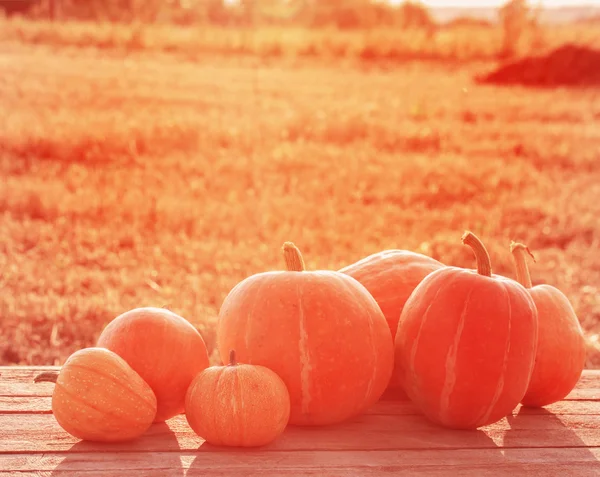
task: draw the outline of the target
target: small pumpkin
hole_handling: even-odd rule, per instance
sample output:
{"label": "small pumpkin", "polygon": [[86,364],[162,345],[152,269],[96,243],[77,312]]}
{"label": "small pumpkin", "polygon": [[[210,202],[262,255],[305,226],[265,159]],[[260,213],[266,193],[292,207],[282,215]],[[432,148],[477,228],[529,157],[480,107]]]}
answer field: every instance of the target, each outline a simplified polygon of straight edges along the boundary
{"label": "small pumpkin", "polygon": [[158,406],[155,422],[162,422],[184,411],[185,394],[193,378],[209,365],[208,353],[204,340],[196,328],[184,318],[165,308],[143,307],[130,310],[118,316],[107,325],[97,340],[97,346],[107,348],[121,356],[150,386],[156,395]]}
{"label": "small pumpkin", "polygon": [[282,434],[288,423],[290,412],[290,399],[288,391],[282,379],[271,369],[259,365],[239,364],[236,359],[235,351],[231,350],[228,365],[222,366],[212,366],[199,373],[192,382],[187,392],[185,404],[186,418],[191,428],[210,444],[223,446],[252,447],[269,444]]}
{"label": "small pumpkin", "polygon": [[365,287],[349,275],[335,271],[306,271],[301,253],[293,243],[287,241],[282,248],[288,270],[257,273],[238,283],[225,298],[220,310],[217,325],[217,345],[222,361],[226,362],[228,350],[235,349],[241,362],[269,367],[282,378],[289,392],[291,402],[290,425],[321,425],[337,423],[359,414],[378,400],[387,386],[393,368],[393,342],[388,325],[377,303]]}
{"label": "small pumpkin", "polygon": [[[430,273],[443,267],[442,263],[426,255],[406,250],[391,249],[372,254],[354,263],[343,268],[339,271],[347,274],[359,281],[373,296],[382,310],[394,339],[396,334],[398,323],[404,304],[417,285]],[[400,385],[394,372],[388,386],[389,389],[398,389]]]}
{"label": "small pumpkin", "polygon": [[93,347],[79,350],[71,355],[58,372],[43,372],[34,378],[35,382],[51,382],[55,384],[52,396],[52,411],[59,425],[72,436],[83,440],[103,442],[115,442],[132,440],[140,436],[152,425],[157,409],[157,401],[153,392],[146,382],[118,355],[106,349]]}
{"label": "small pumpkin", "polygon": [[509,414],[519,403],[525,394],[533,369],[537,340],[537,309],[527,290],[518,282],[492,273],[489,255],[480,240],[470,232],[466,232],[461,240],[474,251],[477,263],[477,271],[456,267],[445,267],[431,273],[417,286],[405,304],[399,323],[395,341],[396,369],[404,389],[410,398],[429,419],[445,427],[471,429],[494,423]]}
{"label": "small pumpkin", "polygon": [[567,297],[559,289],[547,284],[533,286],[526,260],[526,254],[533,256],[527,247],[520,243],[512,242],[510,248],[515,263],[517,279],[528,291],[532,297],[538,311],[538,345],[532,377],[527,391],[521,402],[526,406],[541,407],[561,400],[568,395],[578,382],[586,362],[586,349],[583,331],[575,312]]}

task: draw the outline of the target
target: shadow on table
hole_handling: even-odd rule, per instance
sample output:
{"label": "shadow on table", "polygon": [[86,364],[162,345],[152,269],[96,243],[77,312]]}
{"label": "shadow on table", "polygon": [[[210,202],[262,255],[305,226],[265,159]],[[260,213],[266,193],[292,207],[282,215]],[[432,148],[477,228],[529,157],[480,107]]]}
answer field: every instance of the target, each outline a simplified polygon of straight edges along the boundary
{"label": "shadow on table", "polygon": [[83,441],[78,442],[65,452],[65,457],[51,472],[51,477],[66,476],[91,475],[118,475],[126,477],[138,475],[140,469],[144,469],[144,476],[154,475],[159,476],[184,476],[180,455],[180,446],[176,436],[167,423],[157,423],[152,425],[145,434],[133,441],[121,443],[106,443]]}
{"label": "shadow on table", "polygon": [[301,475],[324,472],[327,467],[334,468],[338,476],[347,471],[358,476],[363,469],[366,475],[372,475],[373,469],[379,469],[387,475],[418,470],[422,472],[438,472],[442,467],[468,465],[473,459],[473,454],[482,451],[486,454],[485,464],[505,463],[504,455],[493,439],[482,430],[453,430],[438,426],[421,415],[392,416],[388,415],[362,415],[343,423],[329,426],[309,427],[289,426],[279,438],[268,446],[248,450],[215,446],[204,443],[198,448],[186,476],[208,475],[217,469],[229,472],[233,475],[248,475],[246,469],[253,471],[252,475],[271,474],[280,466],[290,472],[297,470]]}
{"label": "shadow on table", "polygon": [[[508,416],[507,420],[510,427],[504,435],[503,444],[507,459],[511,459],[520,452],[519,448],[539,448],[548,463],[555,462],[556,466],[568,464],[570,471],[579,476],[589,475],[600,476],[600,461],[588,448],[599,445],[597,437],[592,443],[591,433],[599,431],[588,426],[579,426],[580,434],[565,424],[559,415],[553,413],[544,408],[536,408],[520,407],[515,413]],[[583,420],[586,416],[574,414],[570,414],[562,417],[574,421]]]}

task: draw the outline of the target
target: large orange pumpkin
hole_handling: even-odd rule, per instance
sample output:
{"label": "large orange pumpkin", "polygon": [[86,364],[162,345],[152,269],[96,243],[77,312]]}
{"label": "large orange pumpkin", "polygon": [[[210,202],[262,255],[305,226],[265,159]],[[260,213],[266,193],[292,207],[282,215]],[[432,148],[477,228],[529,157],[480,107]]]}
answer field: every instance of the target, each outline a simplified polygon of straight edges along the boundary
{"label": "large orange pumpkin", "polygon": [[489,255],[481,242],[474,234],[466,232],[462,241],[473,249],[477,262],[477,271],[455,267],[444,267],[428,275],[415,289],[405,304],[399,323],[395,341],[396,369],[404,389],[410,398],[431,421],[452,428],[475,428],[495,422],[509,414],[518,404],[524,396],[532,374],[537,342],[537,309],[527,290],[517,282],[492,273]]}
{"label": "large orange pumpkin", "polygon": [[241,362],[262,365],[275,371],[286,384],[291,400],[290,424],[303,425],[322,425],[340,422],[360,413],[379,399],[389,382],[393,365],[393,342],[389,328],[379,307],[366,288],[350,276],[336,271],[306,271],[301,254],[294,244],[286,242],[283,249],[288,270],[258,273],[243,280],[232,289],[223,302],[219,315],[217,330],[217,346],[224,363],[230,349],[235,349]]}
{"label": "large orange pumpkin", "polygon": [[131,310],[120,315],[110,322],[98,337],[97,346],[109,349],[121,356],[150,386],[155,393],[158,403],[156,422],[162,422],[184,411],[185,394],[193,378],[210,364],[204,340],[196,328],[184,318],[164,308],[145,307]]}
{"label": "large orange pumpkin", "polygon": [[[428,256],[410,251],[392,249],[372,254],[338,271],[350,275],[364,285],[378,303],[386,319],[394,340],[396,334],[398,323],[404,304],[417,285],[430,273],[444,266],[442,263]],[[400,385],[394,372],[387,388],[398,389]]]}
{"label": "large orange pumpkin", "polygon": [[210,444],[227,446],[250,447],[266,445],[275,440],[284,430],[288,424],[290,412],[290,397],[285,384],[275,372],[268,368],[258,365],[238,364],[234,349],[230,353],[229,365],[223,366],[212,366],[200,372],[192,382],[187,392],[185,406],[187,420],[193,430]]}
{"label": "large orange pumpkin", "polygon": [[559,401],[568,395],[578,382],[586,362],[586,349],[583,331],[573,308],[567,297],[559,289],[547,284],[533,286],[526,261],[526,254],[531,254],[525,245],[513,242],[510,247],[516,266],[517,279],[530,293],[538,311],[538,345],[533,373],[527,392],[522,400],[523,405],[534,407],[540,407]]}
{"label": "large orange pumpkin", "polygon": [[55,386],[52,395],[52,411],[59,425],[72,436],[88,441],[111,442],[132,440],[143,434],[152,425],[157,409],[157,402],[154,393],[145,381],[117,354],[102,348],[86,348],[77,351],[70,356],[58,372],[44,372],[34,378],[34,382],[54,382]]}

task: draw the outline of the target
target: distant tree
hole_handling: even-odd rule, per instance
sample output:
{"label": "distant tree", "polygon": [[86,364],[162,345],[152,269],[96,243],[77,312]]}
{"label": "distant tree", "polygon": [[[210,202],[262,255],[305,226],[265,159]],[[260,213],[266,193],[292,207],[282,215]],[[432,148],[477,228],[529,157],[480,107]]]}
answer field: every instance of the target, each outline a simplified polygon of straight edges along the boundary
{"label": "distant tree", "polygon": [[501,54],[506,57],[512,57],[517,53],[521,39],[527,29],[529,21],[529,9],[526,0],[509,0],[500,10],[499,14],[503,30],[503,42]]}
{"label": "distant tree", "polygon": [[366,0],[338,0],[316,1],[313,0],[305,6],[305,12],[309,11],[310,20],[308,25],[319,27],[321,26],[332,25],[342,29],[350,29],[381,26],[388,24],[393,24],[395,19],[395,10],[388,4],[380,1]]}
{"label": "distant tree", "polygon": [[406,1],[400,5],[399,10],[403,27],[414,28],[424,28],[424,29],[432,27],[435,23],[431,16],[429,11],[421,2],[415,1]]}

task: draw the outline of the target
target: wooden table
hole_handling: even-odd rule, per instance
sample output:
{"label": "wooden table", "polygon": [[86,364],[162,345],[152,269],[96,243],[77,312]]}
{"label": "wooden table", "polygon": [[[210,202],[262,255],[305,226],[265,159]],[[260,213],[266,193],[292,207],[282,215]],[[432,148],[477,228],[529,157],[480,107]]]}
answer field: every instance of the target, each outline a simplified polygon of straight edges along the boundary
{"label": "wooden table", "polygon": [[32,383],[33,376],[43,370],[58,369],[54,367],[0,367],[0,475],[37,476],[185,476],[199,475],[222,476],[373,476],[377,475],[478,476],[497,475],[524,476],[600,476],[600,371],[585,371],[576,388],[565,400],[543,409],[517,408],[510,417],[476,431],[454,431],[441,428],[427,421],[410,402],[394,400],[387,395],[366,414],[342,424],[325,428],[288,428],[277,441],[262,449],[242,450],[214,447],[207,444],[190,429],[184,416],[177,416],[163,424],[155,424],[141,439],[125,444],[106,444],[78,441],[60,428],[51,413],[52,383]]}

